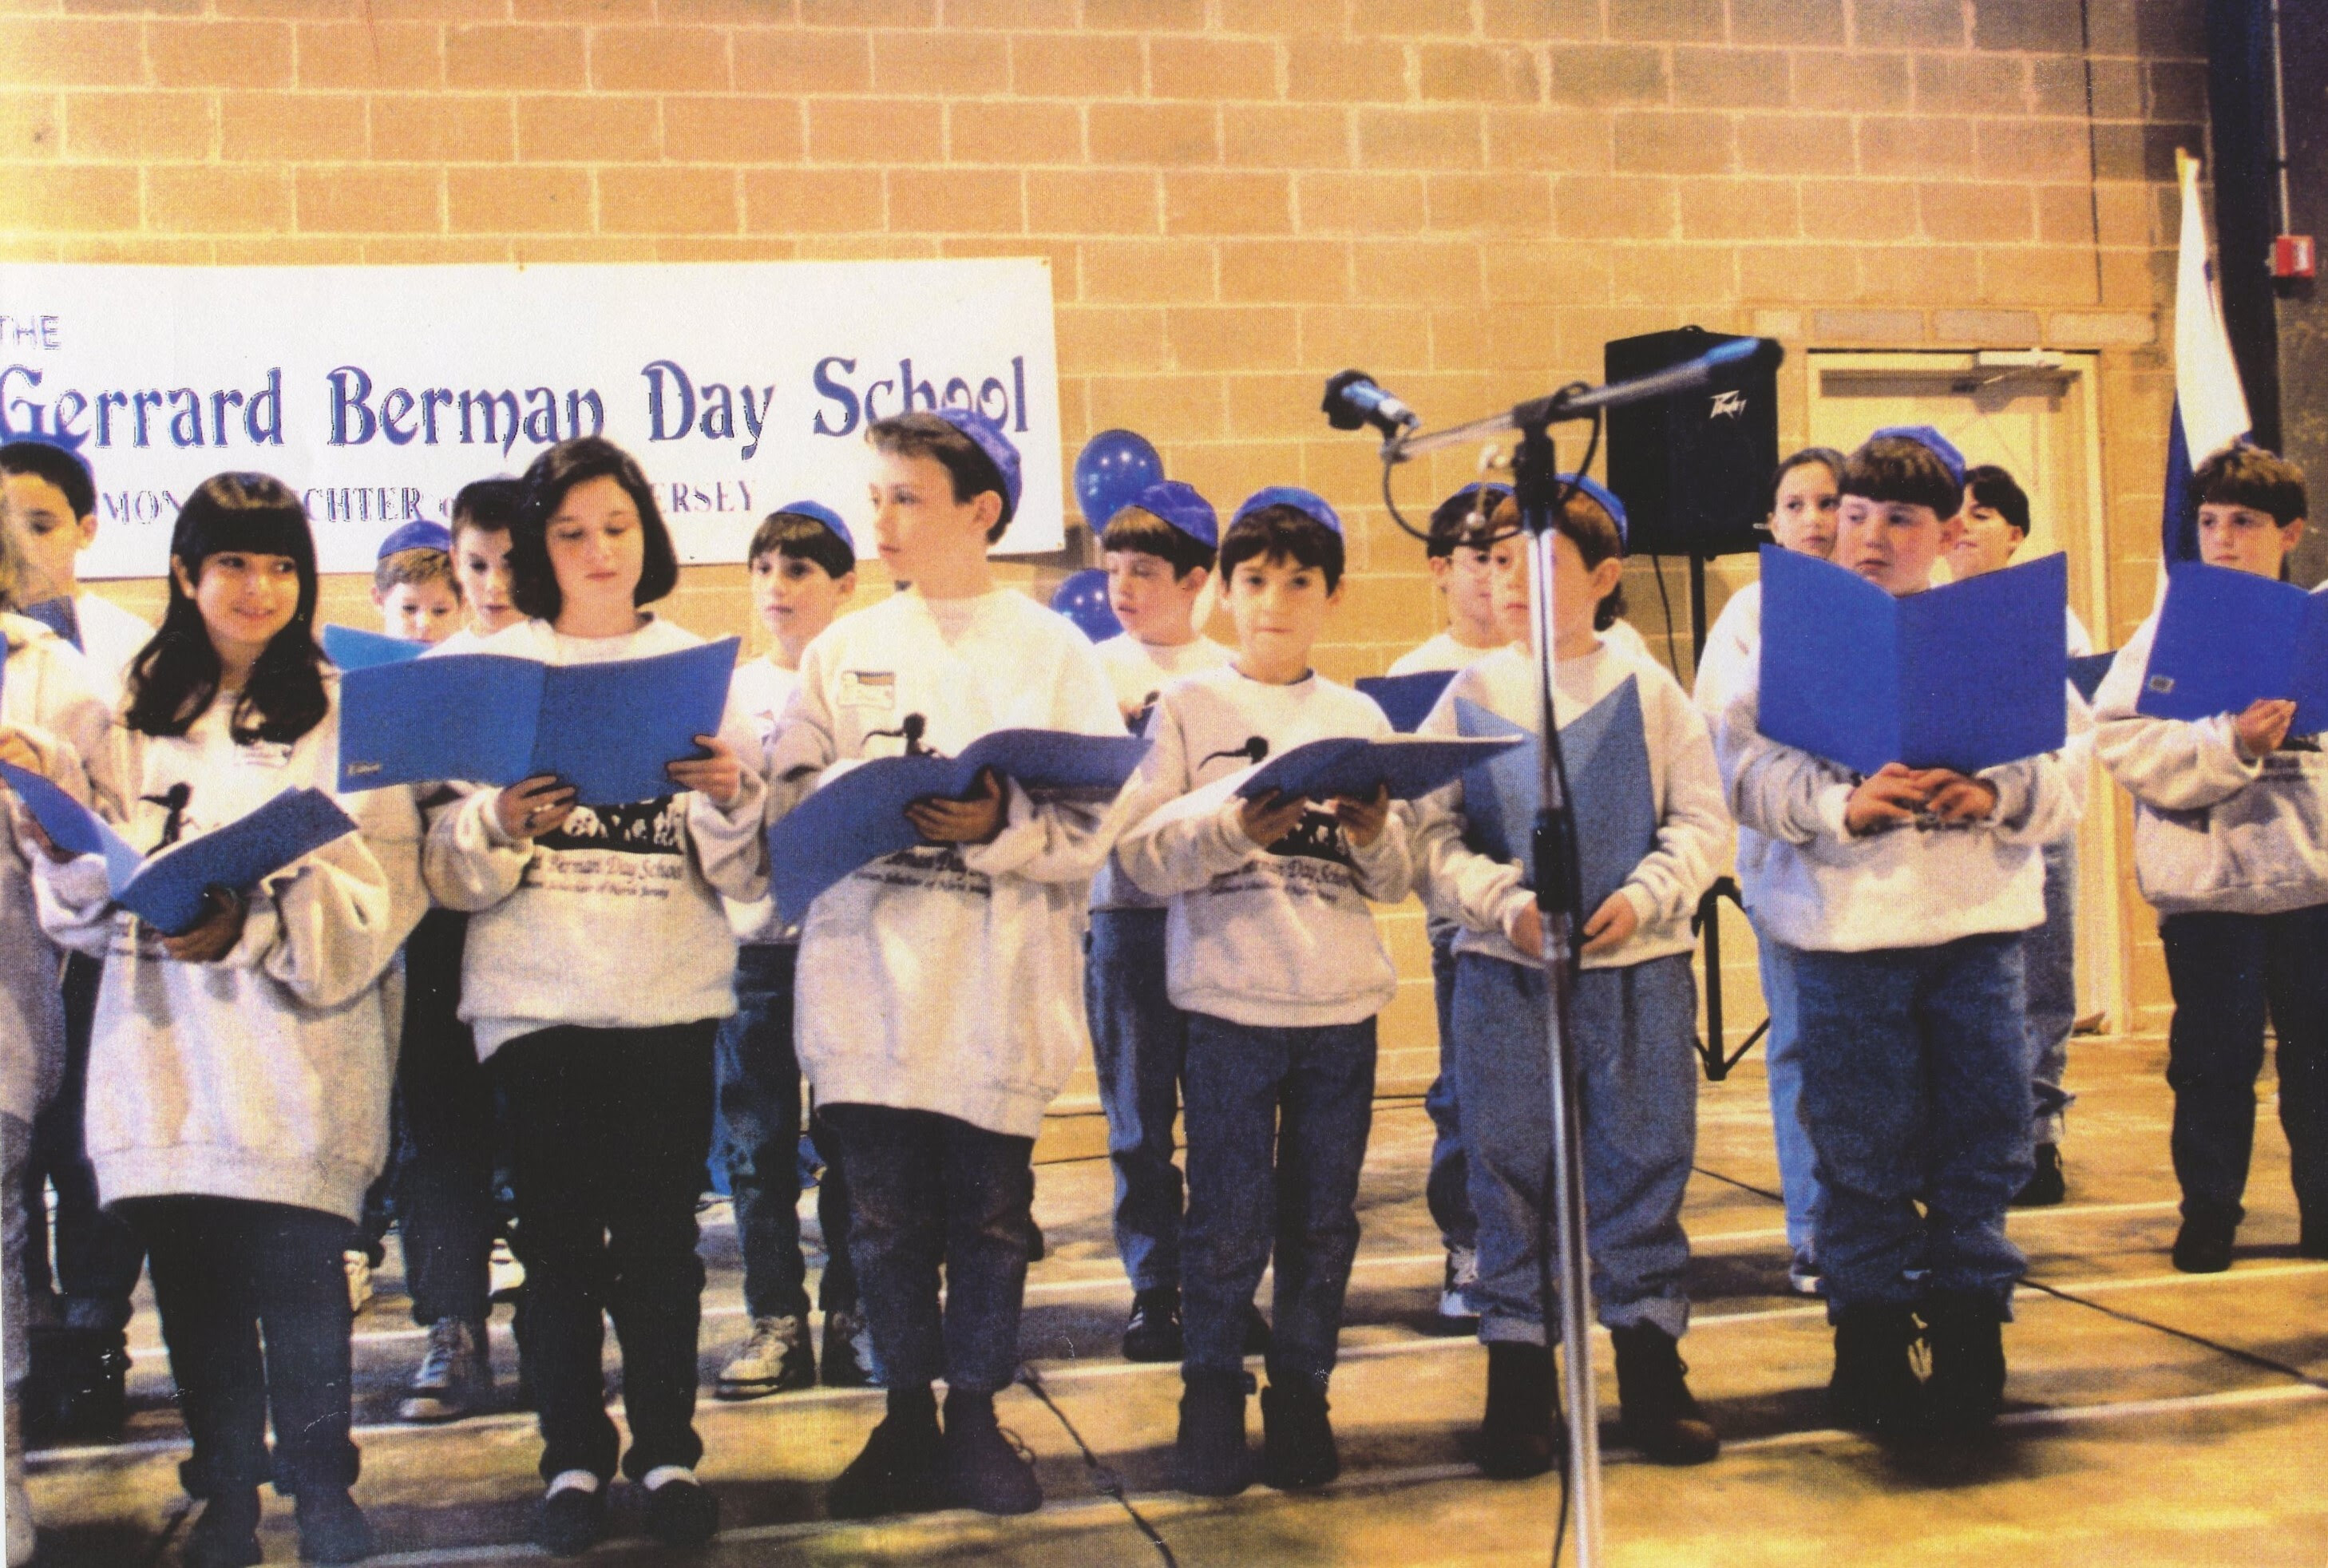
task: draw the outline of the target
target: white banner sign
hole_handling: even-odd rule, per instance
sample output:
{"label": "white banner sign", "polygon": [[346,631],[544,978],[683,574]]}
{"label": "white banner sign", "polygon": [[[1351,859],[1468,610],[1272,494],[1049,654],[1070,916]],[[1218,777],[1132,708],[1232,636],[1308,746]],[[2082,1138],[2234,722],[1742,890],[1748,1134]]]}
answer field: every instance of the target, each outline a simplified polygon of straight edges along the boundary
{"label": "white banner sign", "polygon": [[1050,552],[1064,545],[1056,356],[1048,263],[1036,258],[942,261],[532,266],[213,268],[0,264],[0,437],[40,432],[78,439],[97,476],[99,534],[79,568],[84,577],[159,576],[179,503],[206,475],[227,469],[277,474],[305,498],[324,571],[369,571],[383,535],[416,517],[444,521],[461,485],[494,474],[519,474],[549,444],[601,433],[634,454],[652,484],[683,561],[741,561],[759,518],[792,499],[819,499],[855,523],[867,519],[865,427],[909,408],[973,405],[1001,421],[1024,456],[1025,499],[998,553]]}

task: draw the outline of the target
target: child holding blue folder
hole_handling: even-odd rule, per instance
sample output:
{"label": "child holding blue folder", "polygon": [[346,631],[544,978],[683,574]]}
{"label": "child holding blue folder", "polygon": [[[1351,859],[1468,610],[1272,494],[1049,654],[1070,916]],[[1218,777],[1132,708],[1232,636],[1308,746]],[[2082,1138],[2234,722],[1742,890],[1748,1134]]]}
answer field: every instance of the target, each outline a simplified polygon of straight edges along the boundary
{"label": "child holding blue folder", "polygon": [[[2043,919],[2042,849],[2077,815],[2072,782],[2050,754],[1966,774],[1891,763],[1864,777],[1760,732],[1761,633],[1758,618],[1718,667],[1710,656],[1700,687],[1726,694],[1713,729],[1732,814],[1764,842],[1758,916],[1791,972],[1803,1073],[1801,1114],[1822,1183],[1816,1240],[1836,1346],[1830,1394],[1837,1421],[1890,1439],[1979,1430],[1998,1413],[2006,1373],[2001,1331],[2024,1259],[2004,1233],[2005,1207],[2030,1175],[2030,1094],[2023,1014],[2021,934]],[[1960,455],[1937,431],[1918,427],[1878,432],[1844,466],[1835,561],[1897,596],[1920,592],[1959,526],[1965,479]],[[1919,1380],[1910,1357],[1920,1317],[1930,1356],[1929,1386]]]}
{"label": "child holding blue folder", "polygon": [[[351,1435],[350,1309],[341,1253],[385,1155],[392,1047],[380,981],[425,905],[418,876],[418,820],[408,791],[382,790],[345,801],[361,827],[245,888],[213,889],[197,923],[174,934],[150,928],[112,903],[100,857],[35,862],[42,922],[56,939],[106,961],[90,1060],[88,1140],[103,1197],[143,1239],[193,1453],[183,1479],[205,1506],[185,1541],[186,1560],[207,1568],[258,1562],[258,1485],[270,1475],[296,1498],[303,1559],[350,1563],[370,1553],[371,1529],[349,1495],[359,1460]],[[291,490],[267,475],[228,473],[202,482],[180,511],[170,545],[170,599],[161,630],[130,667],[125,711],[112,736],[127,842],[147,852],[236,822],[286,788],[334,786],[338,690],[314,643],[315,560],[306,517]],[[265,1440],[270,1407],[277,1441],[271,1460]]]}
{"label": "child holding blue folder", "polygon": [[[957,1504],[1000,1515],[1033,1511],[1042,1500],[1034,1473],[1000,1431],[993,1399],[1017,1378],[1018,1326],[1032,1227],[1032,1147],[1046,1105],[1090,1049],[1081,1003],[1081,948],[1090,880],[1107,852],[1114,826],[1105,802],[1036,799],[1015,781],[989,770],[963,798],[924,798],[905,809],[921,843],[859,868],[808,906],[797,962],[797,1047],[824,1123],[836,1135],[852,1205],[849,1246],[887,1396],[887,1415],[827,1494],[834,1516],[866,1516]],[[912,588],[837,622],[803,653],[797,694],[766,755],[779,810],[858,762],[925,748],[954,756],[990,731],[1022,727],[1122,739],[1123,721],[1093,645],[1069,621],[994,581],[986,551],[1007,530],[1021,495],[1019,455],[996,421],[953,406],[872,425],[874,533],[884,565]],[[943,1376],[948,1385],[943,1432],[931,1385]]]}
{"label": "child holding blue folder", "polygon": [[[809,1305],[797,1209],[801,1188],[802,1075],[793,1041],[798,926],[780,916],[772,899],[728,905],[738,944],[736,1014],[722,1024],[715,1047],[718,1123],[715,1150],[727,1172],[744,1267],[744,1295],[752,1327],[746,1343],[718,1373],[715,1392],[723,1399],[746,1399],[814,1385],[819,1372],[808,1329]],[[737,669],[731,700],[746,716],[765,749],[798,688],[800,657],[855,591],[857,560],[853,535],[837,512],[813,501],[798,501],[766,515],[749,543],[748,565],[755,610],[774,642],[766,653]],[[856,1342],[862,1333],[853,1272],[847,1261],[847,1186],[829,1133],[817,1144],[825,1162],[817,1204],[827,1258],[819,1292],[824,1320],[824,1380],[831,1385],[862,1386],[869,1376]]]}
{"label": "child holding blue folder", "polygon": [[[575,788],[550,775],[466,793],[433,810],[424,863],[430,891],[446,906],[469,912],[460,1010],[502,1093],[511,1128],[519,1254],[526,1268],[526,1351],[544,1441],[539,1543],[557,1555],[581,1552],[602,1535],[619,1443],[603,1401],[603,1315],[611,1311],[621,1341],[631,1445],[622,1469],[644,1492],[647,1531],[668,1545],[702,1544],[717,1530],[717,1504],[693,1473],[703,1449],[692,1423],[702,1271],[694,1212],[709,1156],[714,1113],[712,1045],[718,1021],[734,1011],[735,945],[721,898],[754,899],[765,889],[762,783],[743,761],[757,740],[732,706],[717,733],[694,737],[703,754],[668,764],[671,793],[620,805],[579,807]],[[548,448],[528,470],[511,540],[512,596],[529,619],[478,643],[476,652],[562,665],[634,660],[699,646],[700,639],[639,607],[666,596],[677,582],[677,558],[650,484],[634,458],[601,437],[581,437]]]}
{"label": "child holding blue folder", "polygon": [[[1169,998],[1188,1016],[1185,1087],[1189,1200],[1183,1241],[1184,1389],[1175,1454],[1175,1485],[1200,1495],[1228,1496],[1248,1485],[1244,1360],[1254,1292],[1274,1254],[1275,1303],[1263,1410],[1266,1480],[1283,1488],[1323,1485],[1339,1472],[1327,1396],[1358,1225],[1354,1204],[1370,1124],[1378,1014],[1395,994],[1396,976],[1368,905],[1403,900],[1412,879],[1405,814],[1379,789],[1371,800],[1338,799],[1324,812],[1301,798],[1226,796],[1211,811],[1165,812],[1122,841],[1120,864],[1150,894],[1172,899],[1166,926]],[[1345,553],[1340,519],[1311,492],[1274,486],[1246,499],[1224,538],[1220,560],[1240,643],[1234,662],[1167,688],[1150,728],[1154,747],[1125,797],[1128,822],[1266,757],[1324,737],[1390,736],[1390,722],[1371,699],[1318,676],[1309,661],[1329,612],[1339,604]]]}
{"label": "child holding blue folder", "polygon": [[[1085,1000],[1115,1181],[1113,1235],[1135,1295],[1122,1345],[1127,1360],[1175,1361],[1181,1357],[1180,1252],[1185,1186],[1175,1160],[1175,1131],[1187,1047],[1187,1019],[1169,999],[1166,981],[1165,901],[1142,891],[1112,859],[1094,880],[1085,978]],[[1109,575],[1111,606],[1127,629],[1096,647],[1127,719],[1143,727],[1161,690],[1174,680],[1225,665],[1232,653],[1197,629],[1193,614],[1216,559],[1219,530],[1214,507],[1190,484],[1164,481],[1143,491],[1109,521],[1101,542]]]}
{"label": "child holding blue folder", "polygon": [[[2171,1146],[2183,1216],[2172,1258],[2183,1272],[2218,1272],[2229,1266],[2243,1208],[2267,1019],[2277,1036],[2278,1099],[2299,1211],[2301,1255],[2328,1258],[2328,757],[2314,737],[2290,737],[2294,701],[2260,699],[2239,711],[2187,723],[2137,712],[2158,623],[2154,614],[2127,639],[2096,696],[2096,749],[2113,777],[2134,796],[2136,872],[2143,893],[2156,909],[2175,1010],[2170,1030],[2168,1078],[2175,1095]],[[2211,456],[2193,475],[2201,558],[2204,564],[2278,579],[2306,524],[2305,476],[2291,461],[2240,445]]]}
{"label": "child holding blue folder", "polygon": [[[1639,701],[1656,823],[1654,844],[1598,907],[1586,909],[1571,1020],[1583,1067],[1580,1087],[1590,1247],[1600,1319],[1612,1333],[1625,1436],[1657,1463],[1696,1463],[1714,1457],[1719,1440],[1690,1394],[1676,1344],[1688,1327],[1687,1242],[1679,1216],[1694,1157],[1696,1076],[1692,915],[1718,868],[1730,825],[1705,723],[1663,666],[1605,637],[1622,559],[1624,507],[1599,485],[1584,479],[1554,525],[1554,715],[1570,721],[1631,681]],[[1543,1473],[1554,1462],[1556,1385],[1543,1296],[1544,1200],[1551,1163],[1542,921],[1521,864],[1474,848],[1460,782],[1422,803],[1416,831],[1419,878],[1428,908],[1455,925],[1455,1041],[1472,1206],[1478,1216],[1479,1271],[1472,1292],[1490,1359],[1486,1411],[1475,1458],[1489,1476],[1510,1479]],[[1532,583],[1516,505],[1506,500],[1493,520],[1502,536],[1492,547],[1500,622],[1522,640],[1459,673],[1421,732],[1460,734],[1458,702],[1467,701],[1533,732],[1541,725],[1535,656],[1527,650]]]}

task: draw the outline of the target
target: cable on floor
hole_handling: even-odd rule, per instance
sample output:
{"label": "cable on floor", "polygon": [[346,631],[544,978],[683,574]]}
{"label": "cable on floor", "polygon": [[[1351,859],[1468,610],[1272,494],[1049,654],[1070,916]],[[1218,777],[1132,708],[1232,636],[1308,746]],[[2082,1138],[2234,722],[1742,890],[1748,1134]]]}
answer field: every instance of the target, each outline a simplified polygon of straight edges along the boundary
{"label": "cable on floor", "polygon": [[1103,1462],[1048,1392],[1038,1372],[1031,1366],[1021,1365],[1018,1380],[1050,1412],[1078,1449],[1095,1490],[1117,1503],[1159,1556],[1165,1568],[1178,1568],[1178,1560],[1166,1540],[1131,1499],[1120,1472]]}
{"label": "cable on floor", "polygon": [[2142,1327],[2202,1347],[2255,1367],[2281,1375],[2296,1382],[2328,1392],[2328,1380],[2311,1375],[2298,1366],[2196,1333],[2116,1308],[2080,1294],[2024,1277],[2019,1284],[2068,1303],[2077,1305],[2132,1326]]}
{"label": "cable on floor", "polygon": [[1783,1194],[1723,1174],[1701,1165],[1693,1163],[1692,1169],[1695,1173],[1777,1203],[1784,1203]]}

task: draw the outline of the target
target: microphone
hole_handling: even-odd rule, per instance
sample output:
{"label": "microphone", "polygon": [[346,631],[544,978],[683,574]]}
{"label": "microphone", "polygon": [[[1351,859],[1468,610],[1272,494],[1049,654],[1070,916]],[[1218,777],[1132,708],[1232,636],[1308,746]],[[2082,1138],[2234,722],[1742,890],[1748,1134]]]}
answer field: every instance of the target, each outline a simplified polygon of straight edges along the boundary
{"label": "microphone", "polygon": [[926,718],[917,711],[906,715],[898,728],[894,729],[868,731],[866,738],[885,737],[901,737],[905,743],[905,756],[934,755],[922,744],[926,727]]}
{"label": "microphone", "polygon": [[1258,764],[1267,759],[1270,752],[1270,744],[1266,737],[1256,735],[1249,737],[1241,746],[1212,753],[1202,759],[1197,765],[1200,769],[1214,760],[1225,758],[1242,758],[1251,764]]}
{"label": "microphone", "polygon": [[1362,371],[1354,369],[1342,371],[1328,381],[1321,408],[1333,429],[1356,430],[1365,424],[1372,424],[1387,439],[1395,439],[1402,431],[1421,425],[1420,416]]}

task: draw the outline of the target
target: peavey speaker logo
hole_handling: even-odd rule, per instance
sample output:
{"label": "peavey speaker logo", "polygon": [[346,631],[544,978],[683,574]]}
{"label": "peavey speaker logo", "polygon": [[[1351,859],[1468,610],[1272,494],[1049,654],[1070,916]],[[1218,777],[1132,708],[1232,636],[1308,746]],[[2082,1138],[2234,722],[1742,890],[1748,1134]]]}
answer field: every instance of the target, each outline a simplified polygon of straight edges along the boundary
{"label": "peavey speaker logo", "polygon": [[1733,390],[1721,392],[1713,399],[1710,408],[1709,420],[1727,416],[1734,418],[1741,417],[1747,406],[1744,390]]}

